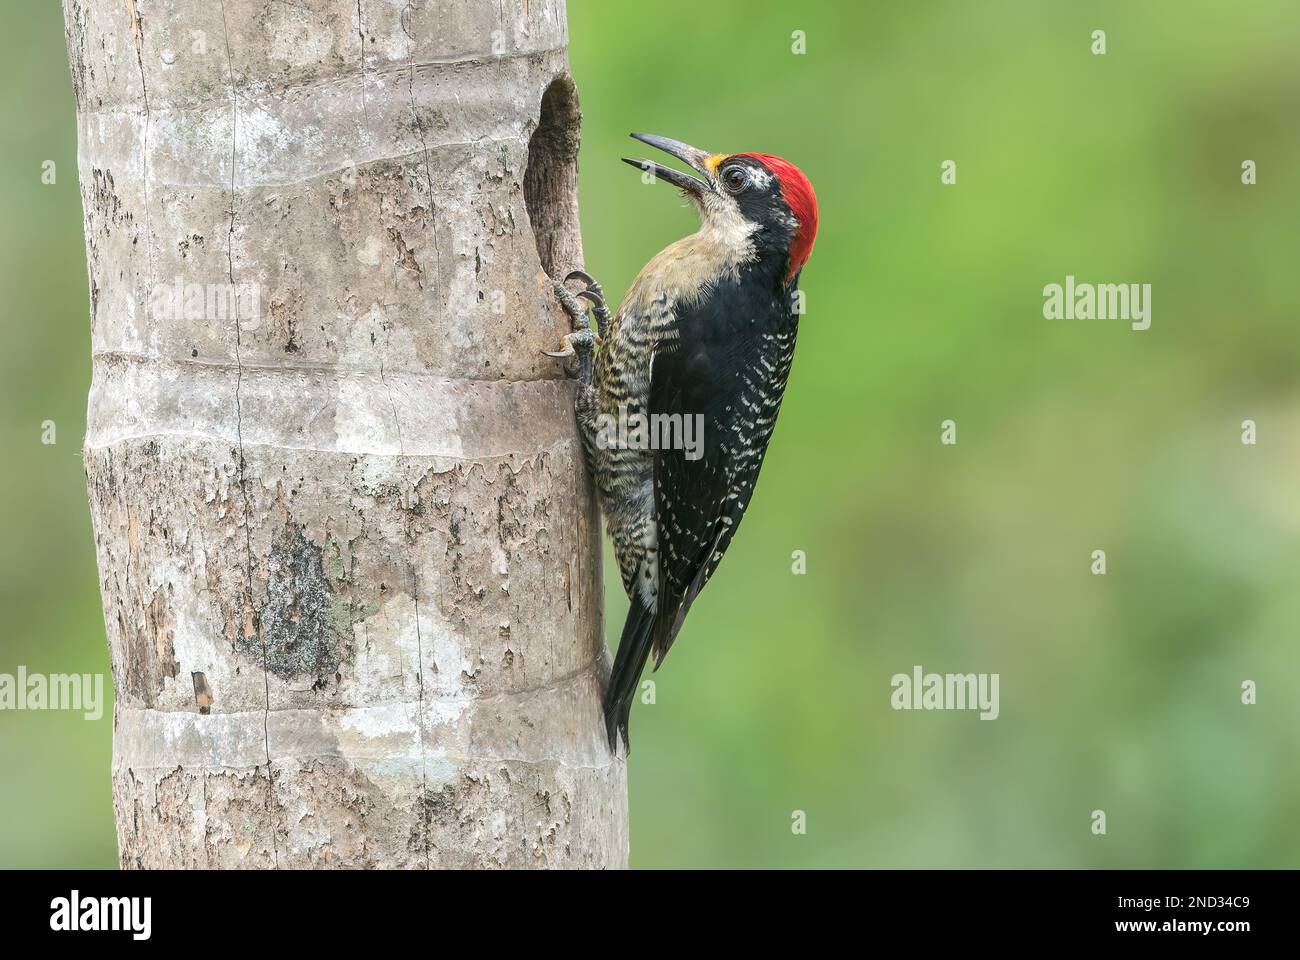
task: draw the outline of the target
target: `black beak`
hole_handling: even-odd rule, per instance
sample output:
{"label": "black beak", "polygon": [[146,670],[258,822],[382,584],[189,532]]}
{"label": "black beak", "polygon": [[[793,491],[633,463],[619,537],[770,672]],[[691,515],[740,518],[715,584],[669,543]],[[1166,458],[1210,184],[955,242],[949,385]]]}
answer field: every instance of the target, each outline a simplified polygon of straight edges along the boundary
{"label": "black beak", "polygon": [[656,178],[664,180],[698,198],[714,189],[710,180],[710,172],[707,162],[711,155],[706,152],[672,139],[647,134],[631,133],[633,138],[659,149],[684,162],[703,175],[705,179],[700,179],[671,168],[646,160],[638,160],[624,157],[623,161],[644,171],[652,172]]}

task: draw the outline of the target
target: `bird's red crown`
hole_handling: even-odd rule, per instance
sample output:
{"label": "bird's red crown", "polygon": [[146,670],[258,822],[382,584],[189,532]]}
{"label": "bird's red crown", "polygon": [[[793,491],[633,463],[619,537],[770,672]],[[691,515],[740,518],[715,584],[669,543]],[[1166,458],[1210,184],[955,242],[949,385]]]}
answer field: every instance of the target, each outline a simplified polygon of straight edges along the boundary
{"label": "bird's red crown", "polygon": [[783,196],[788,207],[798,222],[798,226],[790,248],[790,264],[787,278],[791,277],[802,268],[810,256],[815,240],[818,224],[818,210],[817,199],[812,184],[799,168],[780,157],[770,154],[750,153],[745,155],[762,163],[780,182]]}

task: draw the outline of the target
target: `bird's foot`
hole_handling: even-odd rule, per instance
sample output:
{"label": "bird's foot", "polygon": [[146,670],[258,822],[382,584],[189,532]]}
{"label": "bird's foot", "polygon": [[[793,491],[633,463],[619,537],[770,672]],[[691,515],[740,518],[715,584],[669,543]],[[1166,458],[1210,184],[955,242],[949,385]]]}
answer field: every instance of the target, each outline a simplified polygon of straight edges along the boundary
{"label": "bird's foot", "polygon": [[[564,347],[557,351],[543,351],[544,355],[555,359],[566,360],[577,357],[577,377],[584,386],[592,385],[594,349],[599,345],[611,322],[610,311],[605,303],[600,285],[584,271],[574,271],[565,277],[565,282],[556,282],[553,287],[558,300],[570,319],[573,332],[564,337]],[[564,284],[575,279],[583,282],[587,286],[575,295]],[[597,323],[597,332],[592,334],[588,311],[582,300],[589,302]]]}
{"label": "bird's foot", "polygon": [[576,357],[577,379],[585,386],[591,386],[593,378],[593,357],[598,338],[590,329],[578,329],[563,338],[564,347],[558,351],[542,351],[544,355],[556,359],[565,360]]}
{"label": "bird's foot", "polygon": [[[586,315],[578,301],[585,298],[592,306],[592,312],[596,320],[598,337],[604,339],[612,322],[612,315],[604,299],[602,286],[586,272],[576,269],[566,276],[563,283],[556,283],[556,291],[565,309],[575,324],[584,327],[588,326]],[[584,284],[584,288],[574,296],[564,284],[577,280]]]}

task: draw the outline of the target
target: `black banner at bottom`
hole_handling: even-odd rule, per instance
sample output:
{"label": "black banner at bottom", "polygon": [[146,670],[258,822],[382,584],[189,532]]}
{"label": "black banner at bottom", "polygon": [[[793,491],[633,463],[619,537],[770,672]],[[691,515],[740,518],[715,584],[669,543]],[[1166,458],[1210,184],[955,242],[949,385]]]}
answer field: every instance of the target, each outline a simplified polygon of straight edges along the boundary
{"label": "black banner at bottom", "polygon": [[[264,948],[283,943],[300,947],[320,938],[336,949],[353,942],[372,948],[394,936],[415,939],[415,947],[438,927],[520,949],[554,949],[557,943],[595,945],[606,924],[629,941],[689,929],[695,945],[717,937],[730,947],[785,931],[802,937],[850,936],[854,942],[958,943],[987,945],[1050,942],[1134,942],[1178,948],[1203,943],[1222,948],[1262,934],[1272,940],[1285,932],[1296,874],[1284,871],[905,871],[802,873],[568,873],[546,876],[535,873],[293,872],[276,873],[47,871],[6,873],[0,914],[9,945],[36,939],[74,941],[81,946],[165,943],[202,951],[235,940]],[[533,945],[510,943],[517,936],[537,938]]]}

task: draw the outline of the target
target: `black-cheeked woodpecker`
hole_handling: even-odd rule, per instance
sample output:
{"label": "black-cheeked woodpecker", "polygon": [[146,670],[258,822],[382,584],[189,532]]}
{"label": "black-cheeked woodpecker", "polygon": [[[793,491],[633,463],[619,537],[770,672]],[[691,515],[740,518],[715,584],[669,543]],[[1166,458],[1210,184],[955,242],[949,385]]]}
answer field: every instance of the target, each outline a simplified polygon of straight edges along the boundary
{"label": "black-cheeked woodpecker", "polygon": [[[625,745],[631,704],[649,655],[659,666],[672,644],[694,599],[716,570],[750,502],[791,370],[798,319],[796,291],[801,272],[812,250],[818,222],[817,202],[811,183],[792,163],[766,153],[711,154],[665,137],[632,135],[688,164],[699,177],[644,160],[623,160],[679,188],[699,208],[701,230],[666,247],[640,271],[612,317],[597,283],[580,270],[565,279],[584,285],[577,295],[558,282],[555,290],[575,326],[563,349],[548,356],[575,359],[579,382],[576,409],[579,429],[630,603],[603,706],[611,751],[621,732]],[[673,416],[703,417],[702,449],[693,452],[603,441],[601,418]],[[598,330],[592,335],[582,299],[592,304]]]}

